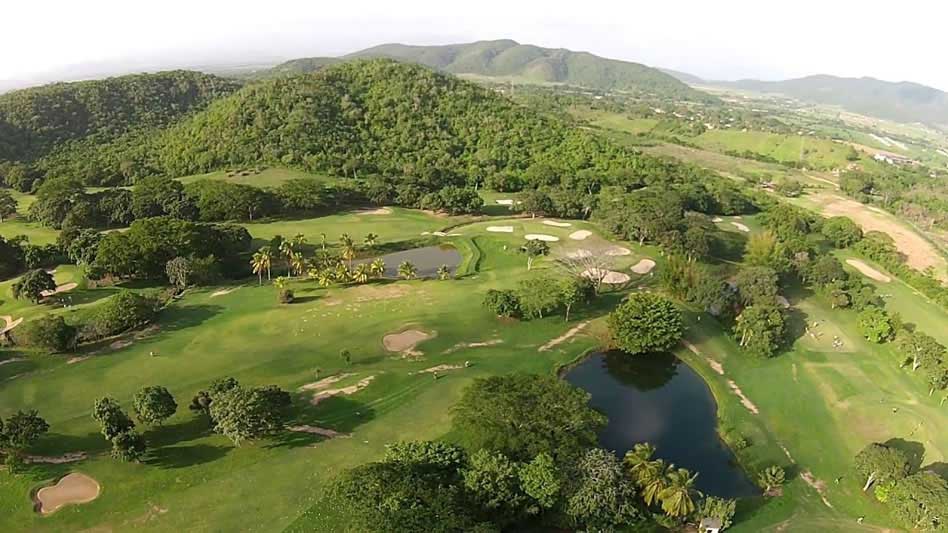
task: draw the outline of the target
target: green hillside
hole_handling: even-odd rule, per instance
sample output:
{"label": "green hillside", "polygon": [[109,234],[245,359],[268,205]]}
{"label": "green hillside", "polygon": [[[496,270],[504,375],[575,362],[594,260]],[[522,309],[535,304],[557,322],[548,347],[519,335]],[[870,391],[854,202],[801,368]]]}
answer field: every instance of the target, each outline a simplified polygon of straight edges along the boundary
{"label": "green hillside", "polygon": [[327,66],[340,62],[340,59],[329,57],[314,57],[295,59],[281,63],[271,68],[255,74],[252,78],[263,79],[290,76],[314,72],[319,70]]}
{"label": "green hillside", "polygon": [[[385,44],[350,54],[342,59],[381,57],[417,63],[455,74],[468,74],[534,83],[559,83],[602,90],[659,93],[670,96],[705,101],[709,96],[693,89],[657,69],[636,63],[603,58],[586,52],[576,52],[564,49],[553,49],[523,44],[510,40],[498,40],[438,46],[414,46],[399,44]],[[295,72],[320,69],[325,63],[325,57],[291,61],[275,67],[270,75],[288,70]]]}

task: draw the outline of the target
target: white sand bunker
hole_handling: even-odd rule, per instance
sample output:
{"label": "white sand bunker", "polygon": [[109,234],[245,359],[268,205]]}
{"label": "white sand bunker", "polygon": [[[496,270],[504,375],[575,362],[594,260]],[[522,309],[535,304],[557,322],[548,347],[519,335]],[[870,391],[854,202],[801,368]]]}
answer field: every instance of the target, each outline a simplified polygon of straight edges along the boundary
{"label": "white sand bunker", "polygon": [[591,251],[587,249],[578,249],[567,253],[566,256],[571,259],[582,259],[590,257],[593,255]]}
{"label": "white sand bunker", "polygon": [[549,220],[544,220],[542,223],[545,225],[556,227],[571,227],[572,225],[571,223],[561,222]]}
{"label": "white sand bunker", "polygon": [[743,223],[735,222],[731,222],[732,225],[740,231],[743,232],[750,232],[750,228],[744,224]]}
{"label": "white sand bunker", "polygon": [[755,404],[745,395],[736,383],[732,380],[728,380],[728,384],[734,394],[739,397],[743,406],[748,409],[751,413],[755,414],[759,414],[759,410]]}
{"label": "white sand bunker", "polygon": [[655,261],[648,259],[643,259],[630,268],[634,273],[643,275],[649,273],[656,265]]}
{"label": "white sand bunker", "polygon": [[337,382],[354,375],[351,373],[344,373],[333,376],[330,376],[310,384],[304,385],[299,388],[300,391],[318,390],[323,389]]}
{"label": "white sand bunker", "polygon": [[592,280],[597,280],[601,279],[602,283],[609,284],[622,284],[630,281],[630,276],[621,272],[611,271],[603,272],[602,270],[593,268],[585,271],[581,274],[585,277]]}
{"label": "white sand bunker", "polygon": [[42,297],[47,297],[52,296],[56,294],[70,291],[76,288],[79,284],[72,282],[57,286],[55,290],[46,290],[41,292]]}
{"label": "white sand bunker", "polygon": [[241,287],[234,287],[234,288],[218,290],[211,294],[212,298],[226,295],[231,293],[239,289]]}
{"label": "white sand bunker", "polygon": [[388,334],[383,337],[383,345],[387,351],[394,352],[400,352],[410,354],[417,354],[414,350],[415,346],[420,343],[433,337],[433,334],[423,331],[415,329],[410,329],[395,333]]}
{"label": "white sand bunker", "polygon": [[720,217],[714,217],[712,220],[713,223],[719,223],[724,221],[725,220]]}
{"label": "white sand bunker", "polygon": [[23,317],[15,320],[10,316],[0,316],[0,320],[2,320],[5,324],[0,330],[0,336],[12,330],[23,322]]}
{"label": "white sand bunker", "polygon": [[496,202],[499,205],[510,206],[514,204],[514,200],[510,199],[497,199]]}
{"label": "white sand bunker", "polygon": [[556,242],[560,240],[559,238],[551,235],[543,234],[528,234],[524,236],[526,240],[537,240],[547,242]]}
{"label": "white sand bunker", "polygon": [[626,248],[617,246],[613,246],[604,251],[605,255],[610,256],[626,256],[631,254],[630,250]]}
{"label": "white sand bunker", "polygon": [[488,226],[485,231],[496,233],[513,233],[515,227],[511,226]]}
{"label": "white sand bunker", "polygon": [[347,433],[338,432],[331,429],[308,425],[298,425],[286,428],[290,431],[295,432],[312,434],[322,436],[328,438],[343,437],[347,438],[352,436]]}
{"label": "white sand bunker", "polygon": [[359,215],[388,215],[392,214],[392,210],[386,206],[381,208],[371,209],[360,209],[354,212],[354,214]]}
{"label": "white sand bunker", "polygon": [[96,499],[100,493],[100,485],[92,478],[81,473],[73,472],[62,478],[54,485],[40,489],[35,496],[39,513],[46,515],[50,514],[66,505],[87,503]]}
{"label": "white sand bunker", "polygon": [[456,370],[463,369],[465,365],[453,365],[443,364],[421,370],[416,374],[427,373],[436,374],[436,373]]}
{"label": "white sand bunker", "polygon": [[592,232],[588,230],[579,230],[569,234],[569,238],[573,240],[584,240],[592,235]]}
{"label": "white sand bunker", "polygon": [[846,263],[858,270],[863,275],[877,281],[887,283],[891,281],[890,277],[873,268],[861,260],[855,259],[847,259]]}
{"label": "white sand bunker", "polygon": [[375,376],[373,375],[362,379],[355,384],[345,387],[320,391],[314,395],[310,402],[313,405],[317,405],[329,398],[342,395],[346,396],[354,394],[365,388],[374,380]]}

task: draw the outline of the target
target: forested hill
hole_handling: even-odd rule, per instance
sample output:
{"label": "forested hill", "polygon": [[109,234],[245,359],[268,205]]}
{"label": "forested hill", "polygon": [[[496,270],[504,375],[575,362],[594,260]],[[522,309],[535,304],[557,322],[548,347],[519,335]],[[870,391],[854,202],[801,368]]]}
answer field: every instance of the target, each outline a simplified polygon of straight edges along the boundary
{"label": "forested hill", "polygon": [[[710,96],[694,89],[657,69],[636,63],[603,58],[589,53],[520,44],[510,39],[438,46],[414,46],[399,44],[385,44],[350,54],[342,59],[363,58],[385,58],[417,63],[455,74],[470,74],[533,83],[559,83],[602,90],[658,93],[664,95],[706,101]],[[303,59],[288,62],[276,67],[274,71],[305,68],[311,60]],[[323,58],[316,58],[315,69],[324,66]]]}
{"label": "forested hill", "polygon": [[879,118],[906,123],[918,123],[948,125],[948,94],[937,89],[911,82],[889,82],[868,77],[856,78],[846,78],[827,75],[816,75],[780,81],[741,80],[737,81],[706,81],[691,75],[665,70],[685,83],[738,89],[764,93],[780,94],[806,102],[838,106],[849,111]]}
{"label": "forested hill", "polygon": [[99,142],[106,142],[119,137],[132,130],[168,125],[193,110],[203,108],[210,101],[236,91],[240,85],[234,81],[202,73],[186,71],[170,71],[152,74],[131,75],[100,80],[54,84],[11,92],[0,96],[0,160],[29,161],[42,157],[68,141],[89,138]]}
{"label": "forested hill", "polygon": [[277,163],[341,175],[358,176],[371,173],[445,183],[460,180],[475,181],[502,172],[519,172],[536,162],[550,162],[563,169],[614,166],[633,167],[637,157],[560,121],[519,105],[489,89],[422,66],[388,60],[366,60],[340,63],[307,75],[258,82],[210,105],[208,109],[163,132],[154,142],[154,150],[143,164],[157,164],[156,170],[169,175],[186,175],[240,164]]}

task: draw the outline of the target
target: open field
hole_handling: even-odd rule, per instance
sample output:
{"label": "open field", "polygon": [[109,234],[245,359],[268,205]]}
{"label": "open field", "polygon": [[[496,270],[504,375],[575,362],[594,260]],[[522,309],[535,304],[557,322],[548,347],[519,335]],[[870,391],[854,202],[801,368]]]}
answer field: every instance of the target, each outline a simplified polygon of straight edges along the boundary
{"label": "open field", "polygon": [[58,235],[58,231],[45,227],[40,224],[26,221],[25,216],[27,210],[36,198],[32,195],[25,194],[11,190],[11,192],[18,203],[18,213],[17,217],[4,220],[0,225],[0,236],[8,239],[20,235],[26,235],[32,244],[47,244],[54,243]]}
{"label": "open field", "polygon": [[[34,464],[20,477],[0,476],[0,529],[41,531],[145,529],[151,531],[214,530],[306,531],[335,529],[339,520],[319,500],[327,482],[344,469],[379,457],[388,441],[441,438],[448,433],[451,406],[473,377],[518,371],[548,373],[598,344],[588,333],[603,330],[601,318],[629,287],[605,295],[591,308],[579,309],[568,324],[561,315],[528,322],[499,321],[480,305],[486,289],[511,287],[528,275],[525,257],[518,250],[528,234],[553,236],[551,257],[536,261],[534,272],[554,268],[552,259],[579,250],[617,247],[629,253],[615,256],[614,269],[631,274],[631,288],[655,285],[655,276],[634,274],[630,268],[645,258],[664,264],[658,248],[613,241],[591,222],[505,217],[474,221],[394,208],[390,215],[340,214],[315,219],[246,225],[257,240],[303,232],[316,245],[324,232],[331,241],[344,231],[358,238],[375,231],[382,243],[415,240],[423,233],[459,224],[444,241],[453,242],[465,257],[460,278],[447,281],[385,281],[362,286],[323,289],[308,281],[290,282],[300,300],[292,305],[278,305],[274,288],[253,281],[192,291],[164,312],[157,328],[116,349],[85,349],[87,359],[68,365],[69,356],[43,356],[15,350],[0,350],[0,360],[24,359],[0,366],[0,417],[23,407],[37,408],[53,427],[32,452],[50,456],[87,451],[89,458],[75,464]],[[858,335],[852,311],[831,311],[822,297],[801,290],[788,295],[797,321],[819,321],[824,334],[845,336],[845,350],[835,350],[821,340],[801,338],[789,352],[767,362],[745,357],[710,315],[689,312],[687,338],[697,350],[679,349],[678,354],[701,373],[718,399],[721,436],[729,443],[745,440],[751,445],[736,452],[751,473],[774,463],[793,467],[782,497],[742,501],[734,531],[878,531],[891,522],[881,507],[863,496],[847,472],[854,453],[868,441],[900,437],[925,445],[926,463],[945,460],[948,440],[934,428],[948,426],[948,415],[913,377],[896,368],[886,346],[867,345]],[[250,385],[275,384],[294,392],[295,425],[340,433],[336,438],[301,432],[235,448],[185,407],[192,394],[225,375]],[[107,445],[88,414],[94,399],[108,393],[127,405],[133,393],[145,384],[163,384],[178,398],[179,410],[163,427],[144,430],[153,452],[144,464],[121,463],[108,458]],[[50,482],[77,468],[102,486],[98,499],[42,516],[31,510],[30,490]],[[431,334],[412,348],[422,355],[407,358],[387,351],[382,338],[410,328]],[[760,231],[755,217],[726,217],[716,227],[739,240],[748,235],[732,223]],[[340,378],[331,388],[346,391],[313,404],[314,391],[301,388],[332,375]],[[0,314],[35,316],[43,307],[2,299]],[[892,283],[879,290],[893,292],[889,304],[912,307],[910,289]],[[826,484],[822,495],[798,474],[805,471]],[[77,292],[92,302],[109,294],[107,288]],[[563,339],[569,330],[588,319],[593,322],[582,333]],[[905,317],[925,329],[925,308]],[[76,270],[60,266],[56,281],[65,282]],[[343,348],[354,354],[349,366],[338,355]],[[511,232],[489,232],[490,227],[511,227]],[[443,368],[437,380],[426,370]]]}

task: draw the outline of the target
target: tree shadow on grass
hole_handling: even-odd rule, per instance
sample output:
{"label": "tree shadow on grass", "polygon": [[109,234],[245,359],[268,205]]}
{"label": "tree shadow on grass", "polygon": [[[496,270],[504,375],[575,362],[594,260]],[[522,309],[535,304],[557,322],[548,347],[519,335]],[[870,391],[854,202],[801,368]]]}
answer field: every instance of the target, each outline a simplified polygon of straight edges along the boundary
{"label": "tree shadow on grass", "polygon": [[293,301],[291,305],[307,303],[315,301],[321,298],[317,295],[312,295],[310,296],[295,296]]}
{"label": "tree shadow on grass", "polygon": [[[287,423],[287,427],[296,426],[311,426],[335,431],[341,434],[349,434],[361,425],[375,419],[376,415],[375,411],[365,404],[343,396],[335,396],[321,401],[318,406],[311,405],[312,393],[306,393],[297,396],[294,400],[297,412],[295,416]],[[287,430],[269,440],[266,448],[278,448],[282,447],[295,448],[312,445],[330,438],[319,434]],[[345,438],[349,435],[341,435],[334,438]]]}
{"label": "tree shadow on grass", "polygon": [[[141,426],[140,429],[149,445],[153,447],[171,445],[176,443],[194,440],[208,435],[212,432],[210,420],[202,414],[190,415],[187,420],[177,424],[149,427]],[[179,406],[179,411],[183,408],[187,412],[187,406]]]}
{"label": "tree shadow on grass", "polygon": [[944,462],[935,462],[937,463],[932,463],[922,468],[923,471],[927,471],[932,472],[938,475],[945,480],[948,481],[948,463]]}
{"label": "tree shadow on grass", "polygon": [[909,460],[911,472],[915,472],[919,470],[925,455],[925,448],[922,443],[914,441],[910,441],[900,438],[893,438],[886,441],[884,444],[889,447],[897,449],[905,453]]}
{"label": "tree shadow on grass", "polygon": [[43,436],[27,453],[35,455],[55,456],[67,453],[82,452],[90,454],[108,450],[111,446],[101,433],[90,433],[83,435],[70,435],[51,432]]}
{"label": "tree shadow on grass", "polygon": [[215,305],[195,305],[193,306],[177,306],[171,307],[163,312],[158,322],[162,332],[171,332],[178,331],[198,326],[214,316],[225,308]]}
{"label": "tree shadow on grass", "polygon": [[229,446],[217,446],[206,444],[195,444],[182,446],[169,446],[151,449],[149,458],[144,462],[148,465],[167,469],[184,468],[214,461],[223,457],[233,449]]}

